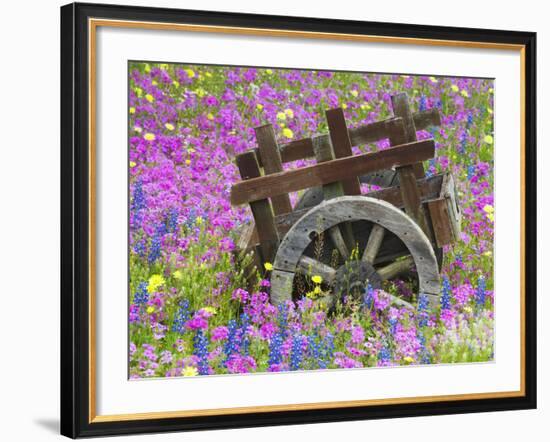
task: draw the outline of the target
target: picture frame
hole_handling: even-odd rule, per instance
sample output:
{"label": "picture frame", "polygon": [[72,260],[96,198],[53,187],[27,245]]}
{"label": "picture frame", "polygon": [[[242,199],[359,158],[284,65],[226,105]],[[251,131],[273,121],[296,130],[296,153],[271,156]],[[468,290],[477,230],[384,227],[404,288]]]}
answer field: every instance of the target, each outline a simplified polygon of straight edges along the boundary
{"label": "picture frame", "polygon": [[[536,33],[370,22],[171,9],[72,3],[61,8],[61,434],[72,438],[123,434],[232,428],[462,413],[536,408],[536,98]],[[106,42],[98,39],[99,29],[121,30],[144,30],[166,34],[170,38],[180,32],[207,35],[213,47],[220,36],[274,39],[290,41],[315,41],[318,45],[340,42],[356,45],[392,45],[404,47],[436,48],[451,51],[466,49],[490,53],[502,51],[518,57],[519,67],[515,86],[519,94],[517,105],[519,138],[514,144],[519,160],[519,198],[510,203],[510,210],[519,216],[518,254],[513,260],[518,276],[519,290],[509,289],[508,297],[515,299],[518,305],[517,352],[518,388],[512,390],[416,395],[399,395],[359,400],[307,401],[289,403],[185,410],[103,413],[97,409],[102,381],[97,376],[98,361],[108,360],[97,345],[100,336],[97,293],[98,247],[98,208],[103,171],[99,170],[98,151],[98,114],[105,106],[99,99],[98,58]],[[127,146],[114,145],[113,149],[126,149]],[[117,78],[118,85],[123,84],[126,78]]]}

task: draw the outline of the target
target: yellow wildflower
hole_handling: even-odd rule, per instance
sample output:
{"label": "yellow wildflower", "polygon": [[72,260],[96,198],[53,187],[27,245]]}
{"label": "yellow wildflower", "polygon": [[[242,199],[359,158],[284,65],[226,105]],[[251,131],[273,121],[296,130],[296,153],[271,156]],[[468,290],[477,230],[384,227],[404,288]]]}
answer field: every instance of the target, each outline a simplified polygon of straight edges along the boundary
{"label": "yellow wildflower", "polygon": [[147,133],[144,135],[144,139],[148,141],[154,141],[156,137],[155,136],[153,133]]}
{"label": "yellow wildflower", "polygon": [[131,114],[135,114],[136,110],[135,107],[130,107],[129,109],[129,113]]}
{"label": "yellow wildflower", "polygon": [[313,289],[313,293],[318,295],[319,294],[321,293],[321,287],[319,286],[315,286],[314,291]]}
{"label": "yellow wildflower", "polygon": [[148,285],[148,293],[152,293],[158,290],[157,289],[165,284],[165,280],[163,276],[159,274],[154,274],[149,278]]}
{"label": "yellow wildflower", "polygon": [[173,273],[173,277],[178,280],[184,279],[183,278],[183,273],[182,271],[178,269]]}
{"label": "yellow wildflower", "polygon": [[175,87],[179,87],[180,83],[176,80],[175,79],[172,83]]}
{"label": "yellow wildflower", "polygon": [[191,160],[190,159],[186,159],[185,162],[186,165],[190,165],[191,164]]}
{"label": "yellow wildflower", "polygon": [[195,224],[199,226],[202,225],[203,221],[204,221],[202,217],[203,216],[197,216],[195,219]]}
{"label": "yellow wildflower", "polygon": [[483,208],[483,210],[486,214],[487,218],[492,222],[494,222],[494,207],[490,205],[485,205]]}
{"label": "yellow wildflower", "polygon": [[487,110],[489,114],[493,114],[493,110],[490,108],[487,109]]}
{"label": "yellow wildflower", "polygon": [[451,89],[453,92],[457,92],[459,91],[459,87],[457,85],[453,84],[452,86],[451,84]]}
{"label": "yellow wildflower", "polygon": [[187,74],[189,78],[194,78],[196,76],[195,72],[191,69],[186,69],[185,71]]}
{"label": "yellow wildflower", "polygon": [[472,312],[472,308],[469,306],[465,306],[464,309],[465,312],[470,313]]}
{"label": "yellow wildflower", "polygon": [[351,90],[350,93],[353,97],[357,97],[359,93],[358,92],[357,90]]}
{"label": "yellow wildflower", "polygon": [[483,253],[483,255],[488,257],[492,256],[492,252],[491,251],[487,251]]}
{"label": "yellow wildflower", "polygon": [[286,114],[284,112],[281,112],[277,113],[277,119],[283,121],[287,120],[286,119]]}
{"label": "yellow wildflower", "polygon": [[289,108],[284,111],[287,117],[292,118],[294,118],[294,114],[293,110]]}
{"label": "yellow wildflower", "polygon": [[464,89],[460,92],[463,97],[468,98],[469,96],[468,92]]}
{"label": "yellow wildflower", "polygon": [[432,77],[429,77],[430,81],[433,83],[438,83],[438,81],[434,76],[430,76]]}
{"label": "yellow wildflower", "polygon": [[266,69],[266,74],[271,75],[273,72],[271,69]]}
{"label": "yellow wildflower", "polygon": [[156,86],[157,84],[158,86],[158,82],[155,80],[153,80],[152,83],[152,85]]}
{"label": "yellow wildflower", "polygon": [[140,133],[142,132],[142,128],[137,126],[135,126],[134,129],[135,132]]}
{"label": "yellow wildflower", "polygon": [[484,138],[484,142],[488,144],[492,144],[493,142],[494,141],[492,136],[490,135],[486,135]]}
{"label": "yellow wildflower", "polygon": [[321,284],[323,280],[323,278],[319,275],[315,275],[312,277],[312,281],[316,284]]}
{"label": "yellow wildflower", "polygon": [[136,166],[136,163],[134,161],[130,161],[129,166],[132,168]]}
{"label": "yellow wildflower", "polygon": [[348,108],[346,107],[348,107],[346,103],[344,103],[343,102],[342,107],[344,110]]}
{"label": "yellow wildflower", "polygon": [[273,266],[272,263],[268,262],[265,262],[264,265],[265,270],[267,271],[271,271],[273,270]]}
{"label": "yellow wildflower", "polygon": [[142,96],[142,92],[143,92],[141,88],[135,88],[134,90],[137,96],[137,97],[141,97]]}
{"label": "yellow wildflower", "polygon": [[146,311],[148,314],[152,314],[155,310],[155,307],[153,306],[148,306],[146,310]]}
{"label": "yellow wildflower", "polygon": [[405,356],[403,360],[408,363],[410,363],[414,362],[414,359],[412,357],[408,356]]}
{"label": "yellow wildflower", "polygon": [[495,92],[494,91],[494,89],[493,88],[489,88],[488,92],[491,93]]}
{"label": "yellow wildflower", "polygon": [[151,68],[149,64],[145,64],[145,72],[148,73],[150,72]]}
{"label": "yellow wildflower", "polygon": [[198,375],[198,371],[197,368],[190,366],[186,366],[183,371],[183,376],[188,377],[192,376],[196,376]]}
{"label": "yellow wildflower", "polygon": [[145,97],[148,102],[151,103],[154,101],[154,97],[150,94],[146,94],[146,96]]}
{"label": "yellow wildflower", "polygon": [[202,309],[203,310],[206,312],[211,314],[214,315],[217,313],[217,309],[215,307],[211,306],[207,306]]}
{"label": "yellow wildflower", "polygon": [[256,106],[257,109],[261,111],[262,109],[263,111],[264,106],[262,104],[258,103]]}
{"label": "yellow wildflower", "polygon": [[211,72],[207,72],[206,71],[205,76],[210,78],[211,76],[212,78],[212,73]]}
{"label": "yellow wildflower", "polygon": [[214,118],[213,114],[211,113],[210,112],[207,116],[208,121],[209,120],[213,120]]}
{"label": "yellow wildflower", "polygon": [[285,136],[287,138],[293,138],[293,134],[294,135],[291,129],[287,128],[284,128],[282,132],[283,136]]}
{"label": "yellow wildflower", "polygon": [[187,151],[190,153],[193,153],[197,151],[193,148],[193,147],[189,147]]}
{"label": "yellow wildflower", "polygon": [[170,130],[171,131],[175,129],[175,126],[174,125],[170,123],[166,123],[165,125],[166,129]]}

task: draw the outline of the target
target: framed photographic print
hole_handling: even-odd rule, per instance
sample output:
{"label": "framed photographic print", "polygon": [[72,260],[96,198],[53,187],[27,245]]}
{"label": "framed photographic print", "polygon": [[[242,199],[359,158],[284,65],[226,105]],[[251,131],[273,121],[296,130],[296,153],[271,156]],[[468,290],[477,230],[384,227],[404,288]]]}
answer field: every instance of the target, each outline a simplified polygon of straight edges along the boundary
{"label": "framed photographic print", "polygon": [[536,404],[536,252],[535,33],[87,4],[73,4],[61,7],[61,188],[62,210],[61,249],[61,433],[72,437],[289,424],[535,408]]}

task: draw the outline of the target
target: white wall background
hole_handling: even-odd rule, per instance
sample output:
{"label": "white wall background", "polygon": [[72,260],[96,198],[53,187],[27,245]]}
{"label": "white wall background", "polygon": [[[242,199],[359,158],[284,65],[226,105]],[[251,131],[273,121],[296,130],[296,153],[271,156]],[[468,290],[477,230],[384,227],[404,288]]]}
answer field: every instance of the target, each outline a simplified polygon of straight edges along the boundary
{"label": "white wall background", "polygon": [[[0,83],[0,377],[0,439],[8,441],[45,441],[58,439],[59,375],[59,8],[64,2],[57,0],[27,1],[2,4]],[[454,2],[427,0],[380,2],[363,2],[355,0],[300,2],[285,0],[266,2],[243,0],[177,0],[117,0],[126,4],[288,15],[534,31],[538,31],[538,100],[539,226],[544,226],[550,214],[543,200],[550,176],[542,177],[543,164],[549,159],[544,147],[550,140],[542,124],[548,119],[550,98],[545,78],[549,73],[548,50],[550,46],[550,35],[544,3],[532,0],[519,2],[459,0]],[[550,431],[549,386],[545,373],[550,352],[546,343],[550,335],[550,327],[541,320],[550,303],[545,299],[544,262],[543,248],[550,245],[543,229],[539,229],[538,249],[539,253],[539,410],[508,412],[281,427],[128,437],[123,440],[168,440],[209,441],[302,440],[331,441],[344,439],[375,440],[439,441],[516,440],[531,437],[535,440],[546,440]]]}

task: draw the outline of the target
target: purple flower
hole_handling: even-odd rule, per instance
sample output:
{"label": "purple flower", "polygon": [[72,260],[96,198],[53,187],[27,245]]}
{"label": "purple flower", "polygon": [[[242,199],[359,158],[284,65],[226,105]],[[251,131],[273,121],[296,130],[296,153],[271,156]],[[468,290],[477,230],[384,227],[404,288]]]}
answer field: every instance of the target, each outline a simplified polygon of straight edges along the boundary
{"label": "purple flower", "polygon": [[225,326],[219,326],[212,330],[212,332],[211,337],[212,341],[218,341],[227,339],[228,335],[228,328]]}

